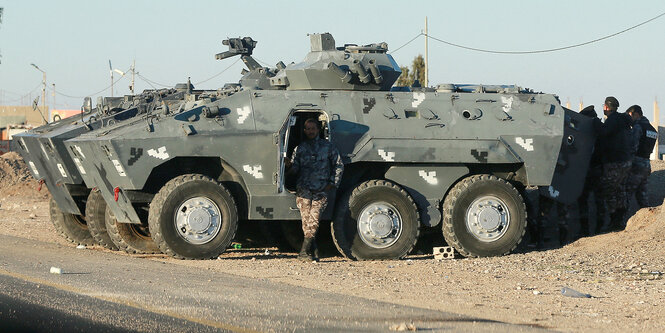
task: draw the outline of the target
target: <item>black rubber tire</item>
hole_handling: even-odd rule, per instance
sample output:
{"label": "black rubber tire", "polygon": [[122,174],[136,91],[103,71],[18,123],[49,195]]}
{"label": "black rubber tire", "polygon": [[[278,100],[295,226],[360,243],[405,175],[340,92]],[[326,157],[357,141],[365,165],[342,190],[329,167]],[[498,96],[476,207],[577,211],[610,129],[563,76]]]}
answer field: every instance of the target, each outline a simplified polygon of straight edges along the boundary
{"label": "black rubber tire", "polygon": [[[228,248],[235,236],[238,225],[238,215],[235,201],[229,191],[219,182],[210,177],[198,174],[188,174],[174,178],[164,185],[155,196],[150,204],[149,217],[149,227],[154,240],[163,253],[181,259],[212,259],[217,257]],[[221,215],[221,228],[216,236],[208,242],[203,244],[191,244],[179,235],[175,227],[174,218],[175,211],[186,200],[198,196],[205,197],[213,201],[219,207]]]}
{"label": "black rubber tire", "polygon": [[106,216],[105,221],[108,234],[115,245],[121,250],[131,254],[152,254],[161,253],[160,249],[152,239],[147,226],[141,224],[125,223],[118,223],[111,209],[107,204],[105,215]]}
{"label": "black rubber tire", "polygon": [[117,251],[118,247],[113,242],[107,231],[106,224],[106,207],[107,205],[98,189],[93,189],[90,193],[87,200],[85,209],[88,228],[91,235],[98,244],[109,250]]}
{"label": "black rubber tire", "polygon": [[[454,247],[461,255],[468,257],[478,257],[499,256],[507,254],[514,250],[522,240],[526,230],[526,205],[521,195],[513,185],[504,180],[492,175],[482,174],[467,177],[453,187],[445,198],[443,206],[443,221],[442,226],[444,238],[449,245]],[[507,207],[510,217],[508,228],[502,237],[492,242],[484,242],[477,239],[466,228],[466,211],[475,199],[487,195],[492,195],[502,200]]]}
{"label": "black rubber tire", "polygon": [[[420,218],[417,206],[409,194],[403,189],[390,181],[382,180],[370,180],[360,184],[351,191],[344,194],[338,201],[331,229],[334,243],[340,253],[349,259],[360,260],[386,260],[401,259],[411,252],[414,247],[419,235]],[[402,218],[402,233],[394,244],[385,248],[373,248],[364,243],[358,234],[357,218],[363,208],[369,204],[378,201],[387,202],[396,208]]]}
{"label": "black rubber tire", "polygon": [[57,232],[63,237],[70,242],[79,245],[84,245],[89,246],[95,244],[95,240],[90,233],[85,217],[81,216],[62,212],[53,198],[51,198],[49,202],[49,208],[50,218]]}

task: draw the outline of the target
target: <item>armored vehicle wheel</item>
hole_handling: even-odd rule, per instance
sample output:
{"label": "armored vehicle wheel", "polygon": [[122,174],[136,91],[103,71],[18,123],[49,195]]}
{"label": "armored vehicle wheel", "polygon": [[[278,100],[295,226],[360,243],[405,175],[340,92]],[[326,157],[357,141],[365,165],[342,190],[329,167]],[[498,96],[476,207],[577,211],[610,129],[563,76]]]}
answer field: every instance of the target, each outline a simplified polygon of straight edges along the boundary
{"label": "armored vehicle wheel", "polygon": [[113,242],[107,231],[106,224],[106,203],[98,189],[93,189],[89,195],[86,204],[86,218],[89,230],[90,233],[96,242],[106,248],[117,252],[118,248]]}
{"label": "armored vehicle wheel", "polygon": [[484,174],[467,177],[453,187],[445,199],[443,207],[443,234],[447,243],[455,248],[464,256],[479,257],[504,255],[515,249],[526,232],[526,205],[516,188],[504,180],[491,175]]}
{"label": "armored vehicle wheel", "polygon": [[113,242],[119,249],[131,254],[149,254],[160,253],[160,250],[156,243],[152,240],[148,227],[141,224],[125,223],[119,223],[110,208],[107,205],[105,215],[105,222],[108,234]]}
{"label": "armored vehicle wheel", "polygon": [[89,231],[85,218],[79,215],[65,213],[60,210],[53,198],[51,198],[49,202],[49,208],[50,218],[57,232],[61,234],[66,239],[72,243],[84,245],[94,245],[95,241]]}
{"label": "armored vehicle wheel", "polygon": [[238,217],[236,204],[229,191],[220,183],[209,177],[197,174],[188,174],[174,178],[161,188],[154,198],[150,205],[149,216],[149,226],[154,240],[164,253],[182,259],[204,259],[215,258],[229,246],[235,235],[238,224]]}
{"label": "armored vehicle wheel", "polygon": [[337,206],[334,220],[332,224],[332,237],[337,248],[346,258],[361,260],[384,259],[399,259],[404,257],[413,249],[419,234],[419,212],[413,200],[407,192],[392,182],[381,180],[371,180],[362,183],[341,198]]}

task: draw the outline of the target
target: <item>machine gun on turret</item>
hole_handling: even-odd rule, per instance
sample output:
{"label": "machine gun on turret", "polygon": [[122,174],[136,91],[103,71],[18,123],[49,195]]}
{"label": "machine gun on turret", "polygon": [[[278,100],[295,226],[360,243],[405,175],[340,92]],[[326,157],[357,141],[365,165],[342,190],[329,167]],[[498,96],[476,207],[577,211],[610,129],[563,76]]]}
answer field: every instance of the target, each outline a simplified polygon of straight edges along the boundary
{"label": "machine gun on turret", "polygon": [[255,41],[250,37],[246,37],[242,38],[230,38],[222,41],[223,45],[229,45],[229,50],[215,55],[215,60],[221,60],[235,56],[240,55],[242,60],[250,71],[262,67],[258,62],[251,57],[253,50],[256,47],[257,41]]}

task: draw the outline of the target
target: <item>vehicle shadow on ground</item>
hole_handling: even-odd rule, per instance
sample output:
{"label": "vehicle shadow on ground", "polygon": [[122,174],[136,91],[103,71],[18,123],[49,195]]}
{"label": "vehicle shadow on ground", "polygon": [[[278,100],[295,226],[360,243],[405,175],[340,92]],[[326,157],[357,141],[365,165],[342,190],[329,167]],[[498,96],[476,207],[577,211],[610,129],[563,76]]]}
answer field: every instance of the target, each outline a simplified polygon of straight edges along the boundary
{"label": "vehicle shadow on ground", "polygon": [[[250,261],[284,259],[292,259],[297,260],[298,252],[282,251],[275,247],[254,247],[256,248],[230,249],[227,250],[219,256],[219,260],[246,260]],[[349,261],[341,256],[336,256],[333,254],[326,253],[319,256],[320,259],[327,262],[336,261],[342,262],[343,261]]]}

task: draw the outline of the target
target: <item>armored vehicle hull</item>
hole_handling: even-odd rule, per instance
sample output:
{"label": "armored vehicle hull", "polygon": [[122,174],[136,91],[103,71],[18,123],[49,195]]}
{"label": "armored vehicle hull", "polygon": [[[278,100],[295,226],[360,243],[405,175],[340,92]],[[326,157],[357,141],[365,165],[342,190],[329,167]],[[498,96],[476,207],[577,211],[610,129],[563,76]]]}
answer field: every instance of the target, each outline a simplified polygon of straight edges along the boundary
{"label": "armored vehicle hull", "polygon": [[263,221],[300,220],[295,201],[295,182],[285,172],[284,161],[305,138],[302,131],[306,119],[313,118],[320,122],[322,139],[329,140],[338,148],[346,168],[340,186],[330,198],[322,219],[331,221],[334,241],[341,254],[354,259],[400,259],[411,251],[422,227],[439,227],[448,243],[465,256],[485,256],[509,254],[520,242],[526,229],[526,212],[523,191],[526,186],[541,186],[544,195],[567,204],[579,196],[594,140],[590,120],[562,107],[557,97],[513,86],[442,85],[434,89],[389,89],[401,72],[383,43],[363,46],[347,45],[337,48],[330,34],[313,34],[312,51],[302,63],[286,65],[280,62],[275,68],[262,67],[250,57],[257,42],[248,37],[224,41],[230,50],[217,55],[218,60],[239,54],[249,69],[238,83],[207,94],[187,91],[175,107],[166,103],[129,120],[68,138],[64,143],[72,161],[80,161],[80,176],[88,189],[94,187],[107,204],[107,216],[120,224],[147,227],[162,252],[181,258],[214,258],[233,240],[238,223],[248,220]]}
{"label": "armored vehicle hull", "polygon": [[[86,134],[66,141],[74,158],[79,158],[108,204],[118,222],[139,224],[148,219],[151,233],[163,252],[182,258],[206,258],[218,256],[232,239],[239,220],[300,220],[292,181],[285,175],[283,161],[304,138],[302,131],[305,119],[316,118],[322,126],[322,137],[332,142],[342,155],[346,172],[322,219],[332,220],[335,243],[342,254],[355,259],[390,259],[403,257],[413,248],[421,227],[441,226],[448,242],[467,256],[502,255],[514,249],[523,237],[526,225],[526,209],[521,191],[527,186],[549,186],[555,201],[578,196],[582,184],[563,186],[567,177],[584,173],[593,142],[586,120],[563,108],[555,95],[538,93],[512,86],[447,85],[431,91],[386,91],[384,79],[396,80],[398,67],[380,46],[332,49],[318,41],[304,63],[273,69],[253,67],[235,88],[194,101],[177,113],[155,113],[140,121],[133,121],[116,128]],[[321,88],[329,80],[340,80],[328,89]],[[552,181],[560,176],[561,184]]]}

